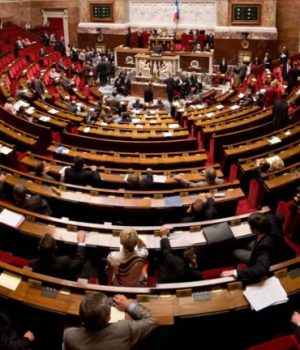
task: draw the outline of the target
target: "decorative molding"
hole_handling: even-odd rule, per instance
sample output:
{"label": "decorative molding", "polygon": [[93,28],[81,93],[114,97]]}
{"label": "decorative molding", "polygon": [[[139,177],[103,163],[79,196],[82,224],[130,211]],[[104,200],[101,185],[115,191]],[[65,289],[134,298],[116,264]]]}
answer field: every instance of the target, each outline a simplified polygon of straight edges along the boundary
{"label": "decorative molding", "polygon": [[172,0],[163,2],[154,0],[155,1],[137,0],[129,0],[129,19],[131,26],[150,26],[161,27],[165,26],[169,27],[210,28],[214,28],[217,23],[217,15],[216,0],[186,1],[182,1],[180,4],[180,19],[178,23],[174,23],[172,17],[174,10],[174,4]]}

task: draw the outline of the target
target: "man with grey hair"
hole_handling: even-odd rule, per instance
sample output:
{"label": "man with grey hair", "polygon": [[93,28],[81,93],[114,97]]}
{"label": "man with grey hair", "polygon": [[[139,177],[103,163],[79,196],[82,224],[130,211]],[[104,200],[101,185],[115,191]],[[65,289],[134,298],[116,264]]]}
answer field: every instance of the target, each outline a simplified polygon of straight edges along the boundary
{"label": "man with grey hair", "polygon": [[109,324],[110,316],[110,299],[103,293],[100,292],[96,294],[89,294],[84,297],[80,305],[80,316],[84,327],[76,327],[65,329],[63,337],[63,350],[98,350],[102,349],[119,350],[126,350],[133,349],[137,343],[146,337],[158,326],[150,311],[141,305],[132,302],[123,295],[115,295],[112,300],[114,305],[119,309],[126,312],[131,316],[132,320],[122,320],[118,322]]}

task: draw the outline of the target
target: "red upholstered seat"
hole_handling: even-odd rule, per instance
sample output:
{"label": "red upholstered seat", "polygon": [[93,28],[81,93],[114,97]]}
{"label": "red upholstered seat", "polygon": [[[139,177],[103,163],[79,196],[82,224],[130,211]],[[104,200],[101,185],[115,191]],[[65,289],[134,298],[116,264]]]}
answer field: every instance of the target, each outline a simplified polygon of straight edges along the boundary
{"label": "red upholstered seat", "polygon": [[25,266],[29,266],[29,260],[27,259],[15,256],[13,256],[10,262],[10,264],[21,268]]}
{"label": "red upholstered seat", "polygon": [[232,164],[230,168],[229,181],[230,182],[231,182],[237,179],[238,175],[238,168],[237,164]]}
{"label": "red upholstered seat", "polygon": [[276,338],[253,346],[247,349],[250,350],[298,350],[300,349],[300,345],[295,335],[293,334],[291,335],[287,335]]}
{"label": "red upholstered seat", "polygon": [[219,267],[221,268],[216,268],[208,270],[202,271],[203,280],[204,279],[208,279],[219,278],[222,271],[234,270],[234,267]]}

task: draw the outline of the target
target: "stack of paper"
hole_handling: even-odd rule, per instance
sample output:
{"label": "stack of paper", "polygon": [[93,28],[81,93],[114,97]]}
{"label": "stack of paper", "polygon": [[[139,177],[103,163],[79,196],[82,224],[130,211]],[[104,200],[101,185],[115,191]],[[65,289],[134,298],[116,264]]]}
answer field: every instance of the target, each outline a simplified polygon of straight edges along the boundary
{"label": "stack of paper", "polygon": [[158,183],[166,183],[166,178],[167,180],[166,176],[162,175],[153,175],[153,182]]}
{"label": "stack of paper", "polygon": [[0,222],[6,225],[16,228],[18,228],[22,223],[25,219],[26,218],[22,215],[14,212],[7,209],[3,209],[0,215]]}
{"label": "stack of paper", "polygon": [[275,136],[274,136],[270,138],[269,137],[268,142],[271,144],[276,144],[281,142],[281,139],[279,137]]}
{"label": "stack of paper", "polygon": [[0,286],[4,287],[13,291],[15,291],[19,285],[22,279],[22,278],[17,275],[14,274],[6,271],[3,271],[0,276]]}
{"label": "stack of paper", "polygon": [[269,278],[263,282],[254,285],[248,286],[244,292],[244,294],[251,306],[255,311],[259,311],[269,306],[275,305],[280,303],[287,302],[288,300],[287,294],[277,277],[273,276],[273,277]]}
{"label": "stack of paper", "polygon": [[14,150],[6,146],[0,146],[0,153],[6,155],[7,155],[13,151]]}

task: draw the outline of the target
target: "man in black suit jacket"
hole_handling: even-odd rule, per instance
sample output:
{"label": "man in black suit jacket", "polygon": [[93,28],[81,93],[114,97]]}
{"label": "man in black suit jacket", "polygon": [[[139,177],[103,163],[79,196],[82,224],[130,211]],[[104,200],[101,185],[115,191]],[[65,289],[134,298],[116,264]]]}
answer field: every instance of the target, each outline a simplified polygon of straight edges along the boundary
{"label": "man in black suit jacket", "polygon": [[84,169],[84,161],[82,157],[78,156],[77,155],[74,159],[74,165],[71,167],[66,169],[65,172],[64,178],[64,182],[67,183],[84,186],[88,185],[95,186],[99,185],[101,182],[101,178],[99,173],[97,170],[96,166],[90,166],[90,170]]}
{"label": "man in black suit jacket", "polygon": [[32,268],[34,272],[40,273],[59,278],[72,279],[77,279],[78,274],[83,266],[85,258],[85,233],[82,231],[78,231],[77,236],[78,245],[76,254],[73,259],[68,256],[56,256],[57,245],[55,240],[51,234],[46,234],[40,239],[39,246],[39,257],[30,260],[29,264]]}
{"label": "man in black suit jacket", "polygon": [[232,276],[239,279],[254,282],[260,280],[260,278],[268,275],[270,266],[281,261],[279,245],[282,244],[278,240],[277,234],[272,226],[269,218],[263,214],[258,212],[250,214],[248,221],[251,231],[257,238],[251,244],[250,242],[248,249],[236,249],[233,254],[242,262],[247,264],[248,268],[227,271],[223,271],[221,275],[223,277]]}
{"label": "man in black suit jacket", "polygon": [[189,281],[193,281],[202,279],[202,275],[198,268],[197,257],[193,247],[189,247],[185,250],[183,254],[183,258],[173,253],[168,236],[169,236],[170,232],[170,228],[167,224],[161,227],[160,232],[161,241],[160,242],[162,257],[161,261],[160,266],[159,278],[160,282],[167,283]]}
{"label": "man in black suit jacket", "polygon": [[145,103],[153,103],[153,95],[152,84],[148,84],[147,88],[144,91],[144,99]]}
{"label": "man in black suit jacket", "polygon": [[16,202],[16,205],[21,208],[24,209],[37,213],[51,216],[52,212],[49,206],[47,201],[39,196],[40,195],[33,195],[31,196],[27,194],[27,191],[23,184],[18,184],[14,186],[13,191],[13,195]]}
{"label": "man in black suit jacket", "polygon": [[171,75],[163,82],[166,84],[168,99],[169,102],[172,103],[174,98],[174,93],[175,81],[172,75]]}
{"label": "man in black suit jacket", "polygon": [[287,94],[283,93],[280,100],[275,101],[275,103],[273,109],[273,117],[272,122],[274,129],[278,129],[287,124],[289,120],[288,113],[288,108],[289,108],[288,104],[286,100]]}

